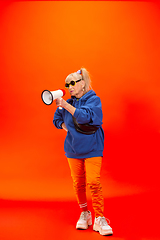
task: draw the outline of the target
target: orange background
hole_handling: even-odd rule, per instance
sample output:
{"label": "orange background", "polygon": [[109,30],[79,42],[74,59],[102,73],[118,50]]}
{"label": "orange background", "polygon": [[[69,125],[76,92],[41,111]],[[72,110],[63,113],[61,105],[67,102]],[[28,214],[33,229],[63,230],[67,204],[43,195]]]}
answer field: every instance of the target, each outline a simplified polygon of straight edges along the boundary
{"label": "orange background", "polygon": [[[160,8],[156,2],[113,1],[95,2],[62,2],[24,1],[16,2],[1,3],[0,18],[0,79],[1,83],[0,104],[0,199],[41,200],[64,199],[75,199],[68,164],[64,155],[63,144],[66,133],[55,128],[52,123],[53,116],[56,109],[55,103],[48,107],[41,101],[41,93],[44,89],[55,90],[59,88],[64,88],[64,79],[70,73],[76,71],[82,66],[86,67],[92,76],[92,85],[97,94],[101,99],[104,113],[103,126],[105,133],[105,146],[102,176],[105,197],[110,196],[118,196],[148,190],[152,191],[158,189],[159,181],[159,165],[160,153],[159,149],[160,135]],[[63,99],[69,98],[68,92]]]}

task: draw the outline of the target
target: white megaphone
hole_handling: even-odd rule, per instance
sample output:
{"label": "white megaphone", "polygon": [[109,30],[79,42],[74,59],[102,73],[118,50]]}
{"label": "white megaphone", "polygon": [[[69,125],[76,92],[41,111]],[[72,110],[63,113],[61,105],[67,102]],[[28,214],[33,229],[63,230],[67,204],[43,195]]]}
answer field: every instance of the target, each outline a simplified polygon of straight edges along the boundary
{"label": "white megaphone", "polygon": [[44,90],[41,95],[43,102],[47,105],[53,104],[52,103],[55,99],[63,97],[65,94],[65,90],[60,89],[55,91]]}

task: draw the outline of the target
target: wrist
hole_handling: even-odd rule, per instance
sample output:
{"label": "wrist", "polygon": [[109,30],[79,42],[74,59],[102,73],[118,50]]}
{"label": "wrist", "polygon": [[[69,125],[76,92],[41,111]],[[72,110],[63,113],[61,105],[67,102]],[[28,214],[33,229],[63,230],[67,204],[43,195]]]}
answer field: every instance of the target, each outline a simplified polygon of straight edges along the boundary
{"label": "wrist", "polygon": [[65,101],[63,103],[63,108],[65,108],[67,110],[68,103]]}

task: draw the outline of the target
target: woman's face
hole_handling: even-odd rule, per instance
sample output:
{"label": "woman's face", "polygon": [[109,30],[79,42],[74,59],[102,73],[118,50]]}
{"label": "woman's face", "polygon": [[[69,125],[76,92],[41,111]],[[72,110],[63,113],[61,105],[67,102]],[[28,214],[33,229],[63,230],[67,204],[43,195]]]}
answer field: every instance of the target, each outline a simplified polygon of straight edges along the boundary
{"label": "woman's face", "polygon": [[[70,83],[68,90],[71,96],[76,96],[74,97],[79,98],[83,96],[84,95],[84,91],[85,81],[83,80],[80,81],[75,83],[75,84],[73,87]],[[72,81],[77,81],[76,79],[72,78],[71,81],[66,81],[67,84],[68,82],[68,84]]]}

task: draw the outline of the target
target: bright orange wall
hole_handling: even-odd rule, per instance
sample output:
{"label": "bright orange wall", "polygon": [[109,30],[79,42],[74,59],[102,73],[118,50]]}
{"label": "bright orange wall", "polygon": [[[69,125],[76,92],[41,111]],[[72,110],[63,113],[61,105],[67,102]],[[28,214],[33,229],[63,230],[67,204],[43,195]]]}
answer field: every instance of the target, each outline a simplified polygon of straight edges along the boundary
{"label": "bright orange wall", "polygon": [[[68,165],[64,155],[63,144],[65,137],[65,132],[56,129],[52,123],[53,115],[56,108],[55,104],[48,106],[44,105],[41,99],[41,93],[44,89],[55,90],[64,87],[64,79],[70,73],[76,71],[83,65],[91,72],[93,88],[100,97],[102,101],[104,117],[105,145],[103,171],[103,176],[106,180],[109,176],[117,182],[145,187],[157,187],[158,178],[158,162],[160,158],[159,149],[160,127],[160,63],[159,59],[160,53],[160,9],[157,3],[125,1],[99,2],[23,1],[21,2],[1,3],[0,26],[0,50],[1,60],[0,77],[1,81],[0,108],[0,188],[0,198],[40,198],[69,197],[73,193],[69,193],[71,181]],[[70,96],[66,93],[65,100]],[[64,184],[69,187],[64,189]]]}

